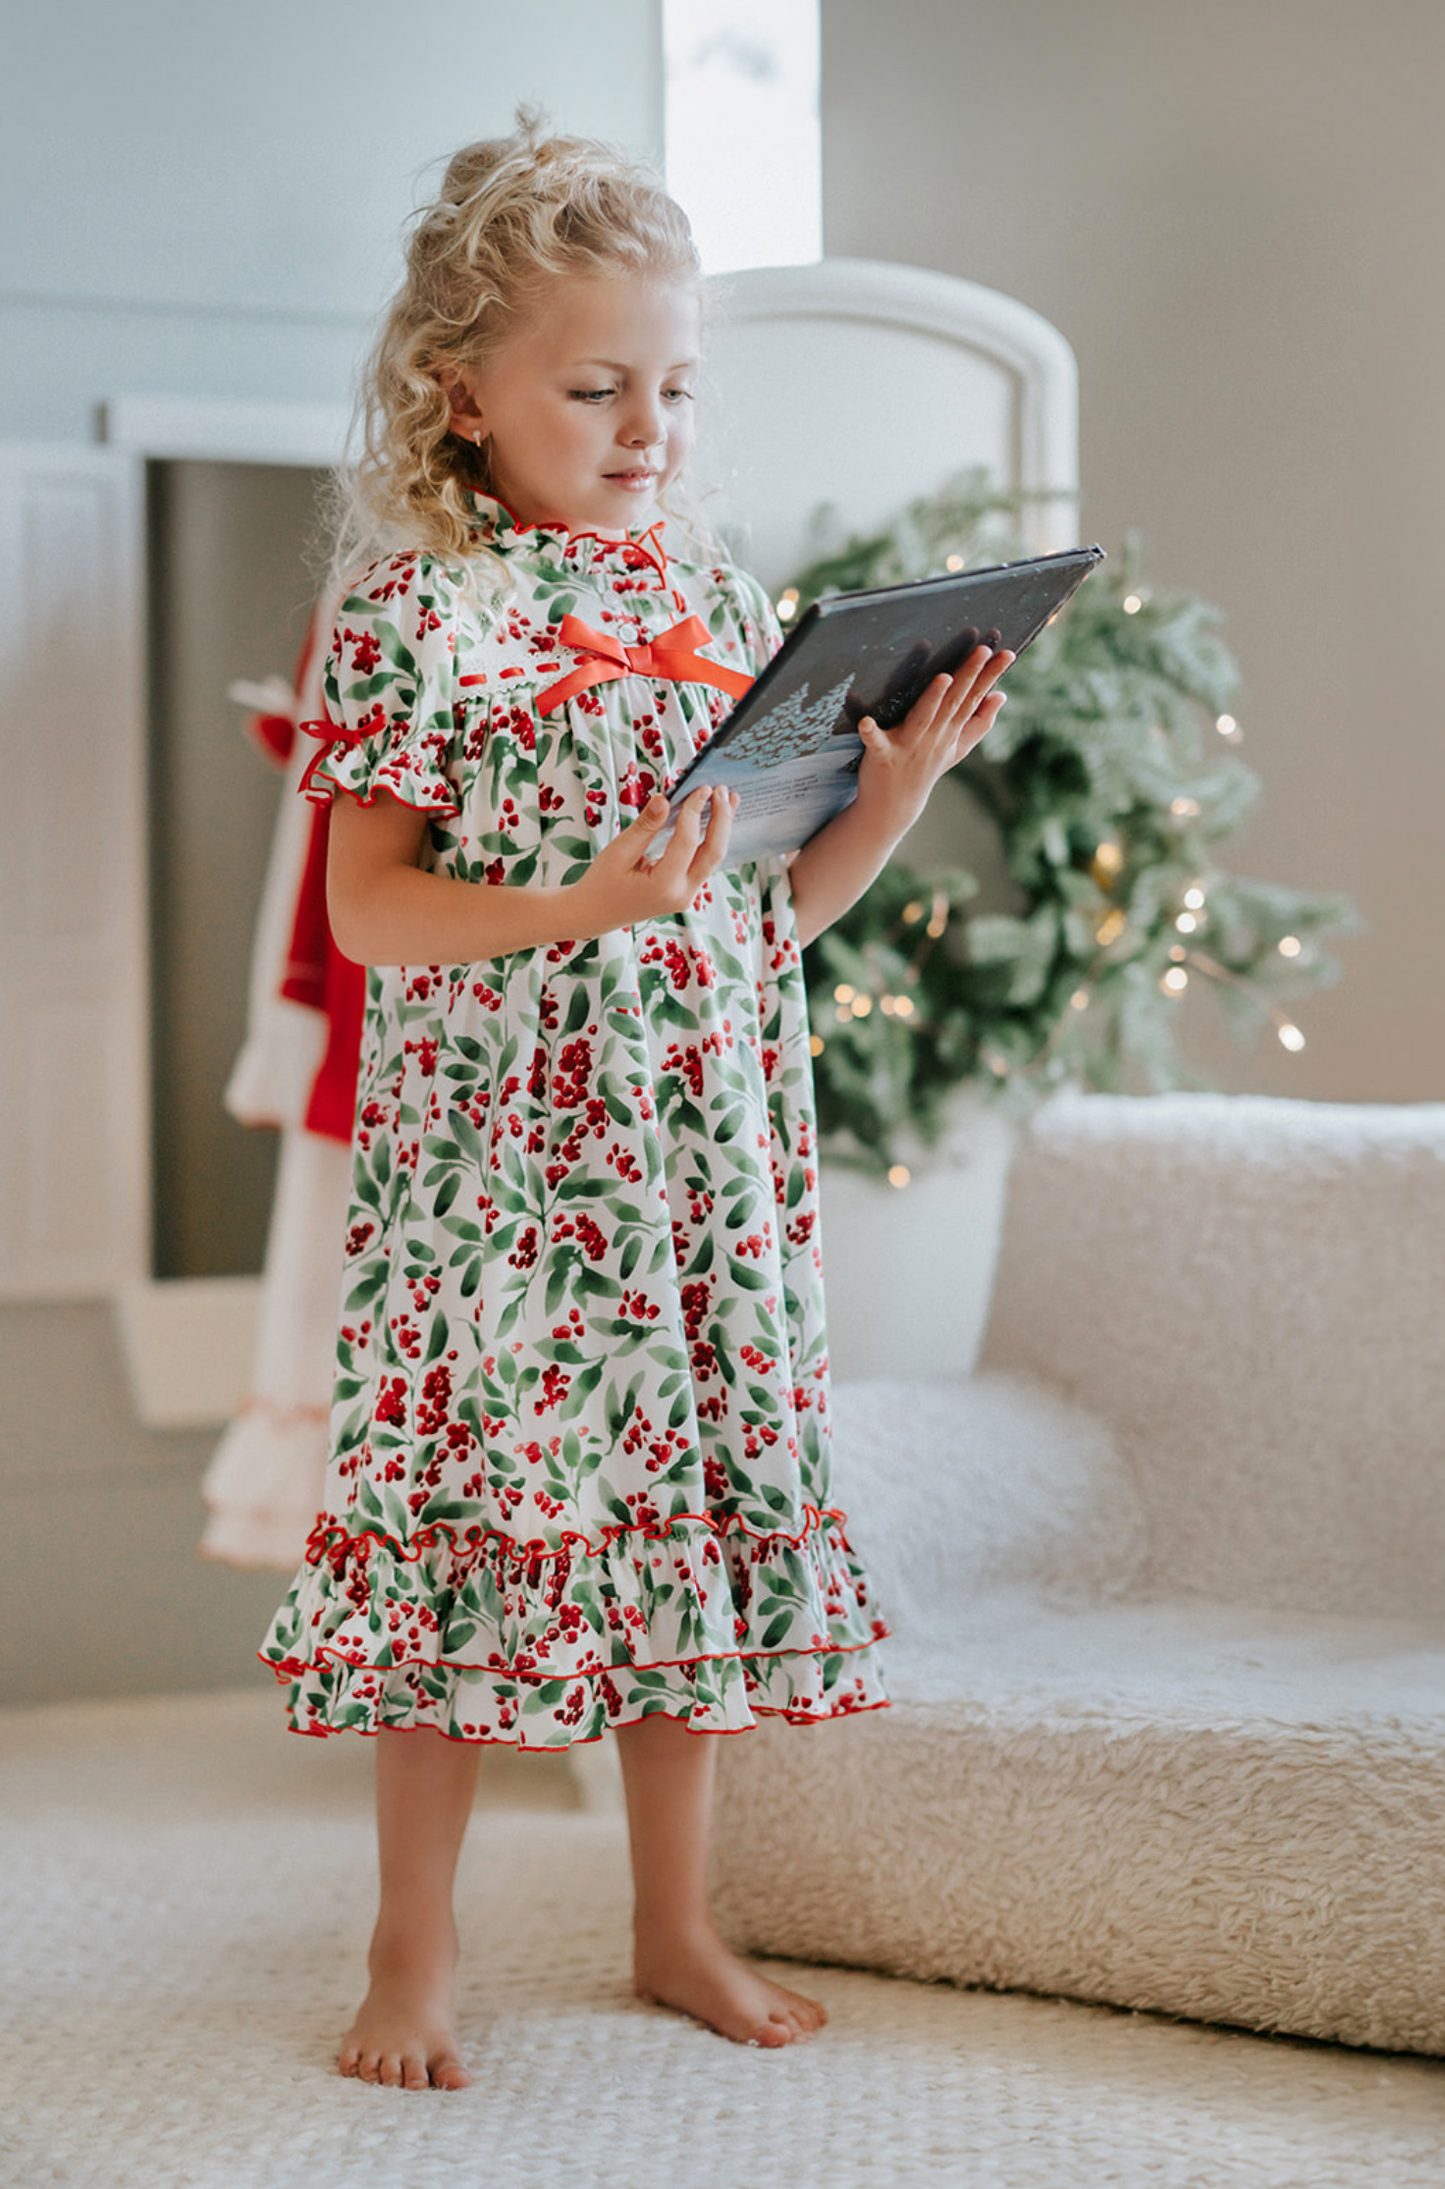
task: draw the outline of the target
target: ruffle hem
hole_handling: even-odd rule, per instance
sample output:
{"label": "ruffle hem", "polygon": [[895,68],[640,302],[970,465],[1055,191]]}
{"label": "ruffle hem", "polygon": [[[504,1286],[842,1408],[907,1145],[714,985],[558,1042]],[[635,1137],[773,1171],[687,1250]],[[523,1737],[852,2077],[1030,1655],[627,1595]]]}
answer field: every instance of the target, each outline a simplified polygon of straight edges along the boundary
{"label": "ruffle hem", "polygon": [[700,1733],[743,1732],[766,1714],[810,1723],[887,1705],[873,1646],[889,1631],[868,1604],[868,1585],[835,1512],[808,1509],[801,1532],[758,1535],[703,1515],[681,1515],[660,1529],[617,1529],[595,1545],[576,1535],[544,1550],[491,1531],[440,1523],[421,1529],[409,1542],[329,1521],[314,1531],[302,1571],[261,1654],[288,1688],[289,1721],[298,1733],[430,1728],[456,1740],[554,1749],[596,1739],[608,1728],[661,1711]]}

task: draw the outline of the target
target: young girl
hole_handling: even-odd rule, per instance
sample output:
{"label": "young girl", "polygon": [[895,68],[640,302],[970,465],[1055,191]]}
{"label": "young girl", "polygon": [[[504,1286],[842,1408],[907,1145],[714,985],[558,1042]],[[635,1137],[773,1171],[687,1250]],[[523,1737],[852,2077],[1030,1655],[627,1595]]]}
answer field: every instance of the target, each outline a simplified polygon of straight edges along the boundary
{"label": "young girl", "polygon": [[984,734],[1002,700],[989,689],[1010,657],[980,650],[888,735],[867,721],[857,801],[793,858],[726,869],[732,802],[696,791],[659,856],[668,785],[772,653],[778,629],[755,582],[665,536],[663,510],[691,445],[701,334],[699,268],[685,219],[652,176],[602,144],[541,136],[525,114],[515,137],[460,152],[411,236],[406,276],[376,350],[358,502],[375,554],[343,603],[326,675],[328,713],[310,794],[332,800],[329,901],[339,947],[371,968],[327,1503],[263,1653],[287,1683],[295,1729],[376,1733],[381,1896],[366,1999],[340,2051],[341,2072],[408,2088],[466,2084],[453,2027],[453,1881],[481,1743],[557,1749],[616,1729],[629,1808],[637,1990],[740,2041],[778,2047],[816,2032],[824,2010],[731,1956],[708,1919],[705,1872],[716,1740],[775,1713],[802,1724],[881,1705],[876,1616],[830,1495],[828,1393],[802,948],[866,888],[943,773]]}

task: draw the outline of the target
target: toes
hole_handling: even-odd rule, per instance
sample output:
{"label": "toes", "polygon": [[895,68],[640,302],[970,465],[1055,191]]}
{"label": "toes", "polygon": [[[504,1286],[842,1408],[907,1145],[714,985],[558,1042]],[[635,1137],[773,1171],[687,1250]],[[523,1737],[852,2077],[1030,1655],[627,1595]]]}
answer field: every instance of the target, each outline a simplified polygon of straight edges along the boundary
{"label": "toes", "polygon": [[826,2024],[828,2017],[822,2004],[803,1995],[782,1991],[782,2010],[787,2018],[807,2034],[814,2034]]}
{"label": "toes", "polygon": [[355,2071],[360,2080],[372,2084],[378,2084],[382,2079],[380,2057],[374,2053],[363,2052],[359,2055],[358,2064]]}
{"label": "toes", "polygon": [[401,2086],[409,2090],[429,2088],[430,2078],[425,2060],[418,2054],[405,2054],[401,2061]]}
{"label": "toes", "polygon": [[750,2045],[768,2049],[775,2049],[786,2046],[792,2041],[791,2034],[787,2027],[778,2020],[770,2018],[755,2025],[745,2041]]}
{"label": "toes", "polygon": [[347,2043],[342,2048],[338,2057],[338,2072],[343,2076],[355,2078],[359,2076],[361,2055],[359,2047],[352,2043]]}
{"label": "toes", "polygon": [[452,2090],[470,2087],[471,2078],[459,2059],[452,2055],[448,2055],[435,2062],[430,2073],[432,2082],[436,2088]]}
{"label": "toes", "polygon": [[397,2055],[388,2055],[381,2060],[378,2080],[383,2086],[391,2088],[400,2087],[402,2083],[402,2062]]}

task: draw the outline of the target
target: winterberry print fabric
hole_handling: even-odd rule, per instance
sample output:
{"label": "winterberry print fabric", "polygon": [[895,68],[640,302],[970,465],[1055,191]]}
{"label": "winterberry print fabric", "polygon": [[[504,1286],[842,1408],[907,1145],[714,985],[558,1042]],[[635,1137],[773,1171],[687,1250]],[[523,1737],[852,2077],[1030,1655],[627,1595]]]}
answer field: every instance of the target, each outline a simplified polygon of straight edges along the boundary
{"label": "winterberry print fabric", "polygon": [[[660,1709],[700,1731],[739,1731],[767,1712],[810,1721],[882,1703],[874,1643],[884,1631],[830,1495],[828,1386],[807,1018],[788,876],[778,861],[715,877],[684,915],[468,966],[372,970],[364,1042],[326,1508],[263,1652],[289,1687],[291,1722],[301,1732],[429,1726],[456,1738],[558,1748]],[[777,643],[768,600],[740,571],[666,560],[656,532],[623,540],[517,525],[498,504],[477,500],[482,536],[513,582],[500,607],[461,570],[411,552],[374,564],[342,607],[326,681],[330,739],[312,774],[312,796],[373,799],[381,788],[431,816],[428,857],[435,869],[483,883],[564,884],[689,760],[730,703],[722,691],[632,670],[555,698],[587,652],[558,636],[564,618],[640,652],[690,616],[707,628],[706,661],[754,675]]]}

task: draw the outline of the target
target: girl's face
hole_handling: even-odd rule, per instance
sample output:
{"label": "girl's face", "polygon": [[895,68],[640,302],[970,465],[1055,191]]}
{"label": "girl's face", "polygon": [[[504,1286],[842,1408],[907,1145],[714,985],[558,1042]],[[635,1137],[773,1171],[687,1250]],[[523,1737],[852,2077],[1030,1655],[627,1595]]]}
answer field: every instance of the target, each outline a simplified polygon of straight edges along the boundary
{"label": "girl's face", "polygon": [[694,440],[693,398],[699,366],[701,302],[693,288],[623,272],[558,280],[485,369],[461,369],[444,382],[452,407],[452,430],[485,443],[495,492],[522,523],[561,522],[571,529],[625,530],[652,522],[660,494],[677,475]]}

